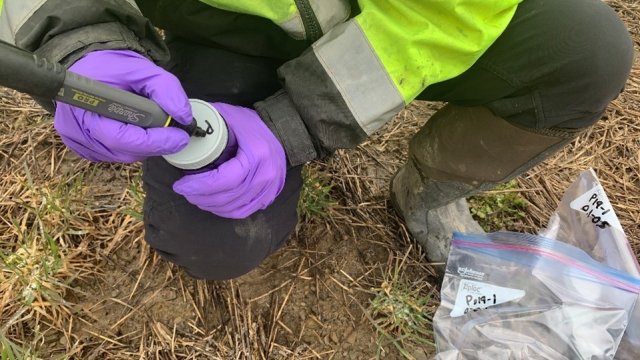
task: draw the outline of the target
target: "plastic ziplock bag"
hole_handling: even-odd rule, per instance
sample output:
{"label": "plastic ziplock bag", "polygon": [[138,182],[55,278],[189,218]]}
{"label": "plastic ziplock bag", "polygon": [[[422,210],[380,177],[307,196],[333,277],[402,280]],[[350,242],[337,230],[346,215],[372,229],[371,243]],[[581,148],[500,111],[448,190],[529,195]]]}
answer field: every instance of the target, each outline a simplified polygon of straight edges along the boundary
{"label": "plastic ziplock bag", "polygon": [[566,190],[560,203],[555,211],[549,219],[547,228],[539,232],[540,235],[567,243],[582,249],[595,259],[609,266],[628,273],[636,277],[640,276],[640,267],[633,252],[630,247],[623,229],[607,196],[594,171],[590,169],[580,174],[577,180]]}
{"label": "plastic ziplock bag", "polygon": [[[573,245],[581,249],[598,261],[636,277],[640,277],[640,267],[632,250],[623,229],[607,196],[595,173],[591,168],[580,174],[577,180],[567,188],[560,203],[555,211],[549,219],[547,228],[541,231],[540,235]],[[630,323],[625,333],[615,358],[621,360],[640,359],[640,306],[637,306],[632,314]]]}
{"label": "plastic ziplock bag", "polygon": [[640,291],[640,280],[596,261],[583,251],[571,245],[539,236],[510,232],[498,232],[480,235],[454,234],[441,293],[441,303],[434,317],[434,330],[438,354],[436,358],[442,360],[461,359],[613,359]]}

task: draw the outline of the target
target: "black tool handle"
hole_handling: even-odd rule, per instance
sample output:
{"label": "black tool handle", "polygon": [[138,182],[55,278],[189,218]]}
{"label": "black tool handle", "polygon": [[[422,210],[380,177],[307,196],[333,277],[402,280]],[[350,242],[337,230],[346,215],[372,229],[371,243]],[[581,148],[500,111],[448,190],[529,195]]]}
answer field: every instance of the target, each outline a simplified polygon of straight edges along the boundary
{"label": "black tool handle", "polygon": [[6,43],[0,43],[0,84],[37,97],[52,99],[91,111],[112,119],[146,128],[167,126],[170,118],[156,103],[146,98],[108,85],[65,70],[60,64],[50,62],[33,54]]}
{"label": "black tool handle", "polygon": [[65,70],[60,64],[48,62],[46,59],[39,58],[32,54],[0,40],[0,84],[18,91],[42,98],[53,99],[56,97],[59,90],[63,85],[65,78]]}
{"label": "black tool handle", "polygon": [[206,132],[197,126],[195,119],[188,125],[181,124],[174,120],[158,105],[153,101],[133,93],[119,89],[66,70],[58,63],[53,63],[5,42],[0,41],[0,84],[35,97],[55,100],[88,110],[112,119],[146,128],[171,126],[181,128],[189,134],[201,137],[205,136]]}

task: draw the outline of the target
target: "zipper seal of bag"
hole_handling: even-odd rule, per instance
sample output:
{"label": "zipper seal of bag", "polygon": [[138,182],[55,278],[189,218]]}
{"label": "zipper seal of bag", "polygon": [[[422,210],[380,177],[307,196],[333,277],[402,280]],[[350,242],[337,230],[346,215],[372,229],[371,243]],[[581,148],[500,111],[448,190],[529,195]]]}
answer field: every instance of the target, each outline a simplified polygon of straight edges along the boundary
{"label": "zipper seal of bag", "polygon": [[465,248],[477,248],[499,250],[507,250],[519,252],[524,252],[542,256],[573,267],[591,276],[596,279],[605,283],[636,294],[640,293],[640,285],[630,284],[628,280],[615,278],[614,276],[605,274],[594,269],[587,264],[573,258],[553,251],[548,249],[541,248],[537,248],[527,245],[489,243],[458,239],[454,238],[451,244]]}

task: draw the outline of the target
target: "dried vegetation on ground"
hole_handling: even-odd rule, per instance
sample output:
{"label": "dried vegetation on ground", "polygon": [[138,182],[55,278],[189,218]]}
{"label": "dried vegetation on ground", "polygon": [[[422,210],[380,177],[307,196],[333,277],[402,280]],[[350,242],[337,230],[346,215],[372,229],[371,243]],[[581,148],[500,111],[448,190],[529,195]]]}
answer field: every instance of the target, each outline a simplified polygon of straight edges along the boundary
{"label": "dried vegetation on ground", "polygon": [[[301,223],[285,248],[267,260],[260,268],[236,280],[224,282],[195,281],[156,256],[144,242],[141,209],[144,196],[140,186],[140,165],[92,165],[72,155],[54,134],[50,117],[28,98],[0,88],[0,307],[0,359],[309,359],[424,358],[433,353],[429,321],[438,303],[438,280],[388,203],[388,181],[405,160],[407,140],[441,104],[417,103],[407,108],[392,123],[357,149],[341,152],[330,160],[308,165],[301,210]],[[487,206],[480,211],[512,230],[534,232],[543,226],[565,190],[581,171],[594,167],[609,196],[636,252],[640,254],[640,57],[636,62],[625,92],[611,104],[602,121],[553,158],[519,178],[509,189],[487,194],[518,193],[525,201],[524,215],[504,221]],[[640,48],[640,6],[633,0],[609,1],[634,33],[636,48]]]}

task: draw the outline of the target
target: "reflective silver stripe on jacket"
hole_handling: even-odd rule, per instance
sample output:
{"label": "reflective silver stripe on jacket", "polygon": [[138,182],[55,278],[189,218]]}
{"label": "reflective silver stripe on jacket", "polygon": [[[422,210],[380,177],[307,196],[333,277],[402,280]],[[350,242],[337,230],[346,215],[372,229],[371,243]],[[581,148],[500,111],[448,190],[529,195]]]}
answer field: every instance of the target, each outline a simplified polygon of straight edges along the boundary
{"label": "reflective silver stripe on jacket", "polygon": [[348,0],[308,0],[322,29],[325,34],[331,30],[335,26],[346,21],[350,15],[350,5]]}
{"label": "reflective silver stripe on jacket", "polygon": [[[0,13],[0,39],[15,45],[15,36],[18,31],[37,10],[45,3],[52,0],[4,0],[4,5],[2,10]],[[135,8],[138,9],[135,0],[125,0]]]}
{"label": "reflective silver stripe on jacket", "polygon": [[[307,0],[321,28],[323,33],[326,33],[335,26],[345,21],[349,18],[351,10],[350,5],[348,0]],[[307,36],[301,13],[302,9],[298,9],[294,15],[288,20],[278,25],[284,30],[293,38],[299,40],[307,39]]]}
{"label": "reflective silver stripe on jacket", "polygon": [[304,40],[306,37],[306,33],[305,29],[300,12],[296,11],[293,17],[286,21],[277,25],[281,28],[286,31],[288,35],[297,40]]}
{"label": "reflective silver stripe on jacket", "polygon": [[19,28],[32,16],[34,12],[44,4],[48,0],[5,0],[1,15],[0,16],[0,39],[15,45],[15,35]]}
{"label": "reflective silver stripe on jacket", "polygon": [[351,20],[334,28],[313,45],[313,51],[345,100],[350,110],[363,130],[369,135],[382,126],[402,110],[405,104],[403,98],[369,43],[360,27],[355,20]]}
{"label": "reflective silver stripe on jacket", "polygon": [[12,38],[10,34],[11,34],[11,28],[7,17],[6,16],[6,11],[3,11],[3,9],[0,9],[0,40],[13,44],[15,44],[15,42]]}

